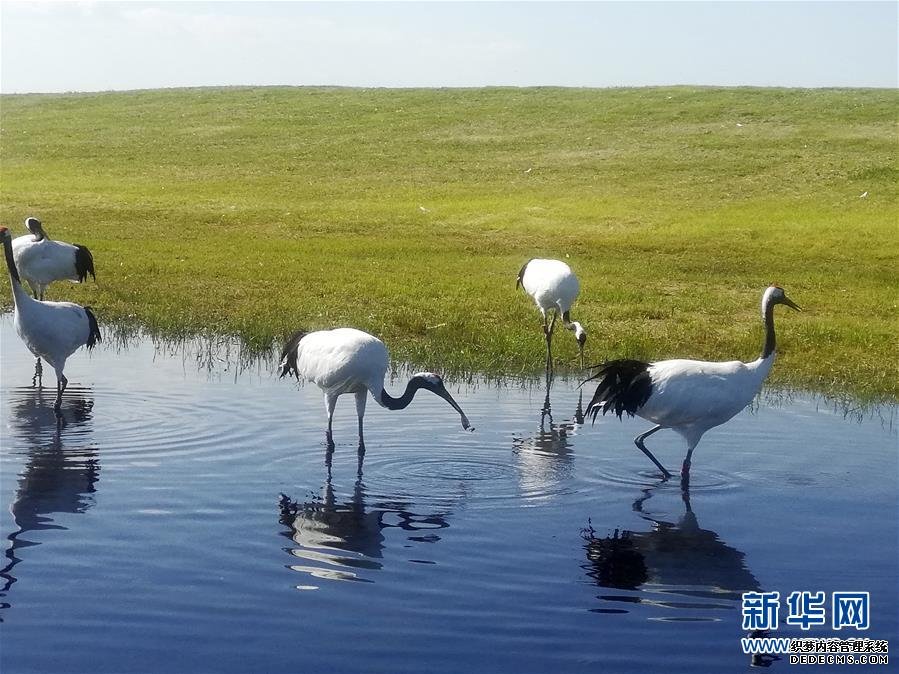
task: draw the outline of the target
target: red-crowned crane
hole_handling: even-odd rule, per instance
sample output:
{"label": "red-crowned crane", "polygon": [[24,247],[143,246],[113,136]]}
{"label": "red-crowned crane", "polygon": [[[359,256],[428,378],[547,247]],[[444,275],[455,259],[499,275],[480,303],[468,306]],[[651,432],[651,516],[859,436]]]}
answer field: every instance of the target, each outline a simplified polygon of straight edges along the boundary
{"label": "red-crowned crane", "polygon": [[747,364],[740,361],[716,362],[676,359],[648,363],[635,360],[613,360],[600,365],[597,373],[587,381],[599,379],[599,383],[587,410],[594,420],[601,410],[604,415],[611,411],[621,418],[623,413],[641,417],[657,425],[637,436],[633,442],[669,478],[670,474],[644,445],[645,438],[662,429],[670,428],[682,436],[689,447],[683,465],[684,478],[688,476],[692,452],[706,431],[726,422],[751,403],[760,390],[774,362],[776,346],[773,313],[774,305],[783,304],[799,311],[799,307],[787,297],[783,289],[777,286],[770,286],[763,293],[761,307],[766,334],[761,357]]}
{"label": "red-crowned crane", "polygon": [[460,414],[463,428],[470,429],[468,418],[447,390],[439,375],[427,372],[413,374],[400,398],[391,397],[384,388],[384,380],[388,367],[388,352],[383,342],[370,334],[353,328],[338,328],[307,333],[298,331],[287,342],[282,350],[279,370],[281,378],[290,373],[314,383],[324,391],[328,419],[327,440],[329,446],[333,446],[332,418],[338,396],[347,393],[355,393],[360,448],[364,447],[363,436],[363,419],[368,393],[372,395],[377,403],[390,410],[404,409],[410,404],[417,390],[425,389],[444,399]]}
{"label": "red-crowned crane", "polygon": [[[533,298],[543,317],[543,329],[547,346],[546,369],[552,369],[552,360],[551,343],[554,326],[557,317],[561,316],[565,328],[574,332],[578,344],[581,363],[583,368],[583,349],[588,335],[580,323],[570,321],[570,309],[578,296],[580,288],[579,281],[568,265],[562,261],[551,259],[531,259],[519,270],[516,288],[520,286]],[[553,314],[548,324],[546,319],[549,313]]]}
{"label": "red-crowned crane", "polygon": [[67,280],[77,283],[85,282],[88,274],[96,280],[92,255],[87,247],[49,239],[40,221],[32,216],[25,219],[25,225],[30,234],[14,238],[12,242],[13,255],[20,275],[28,283],[37,299],[43,300],[46,287],[51,283],[58,280]]}
{"label": "red-crowned crane", "polygon": [[101,338],[97,321],[90,308],[67,302],[40,301],[31,297],[23,288],[13,255],[11,235],[7,227],[0,227],[0,234],[11,282],[14,306],[14,322],[17,333],[28,348],[39,360],[43,358],[54,368],[57,379],[57,393],[54,409],[60,415],[62,395],[68,383],[63,371],[67,358],[83,345],[91,349]]}

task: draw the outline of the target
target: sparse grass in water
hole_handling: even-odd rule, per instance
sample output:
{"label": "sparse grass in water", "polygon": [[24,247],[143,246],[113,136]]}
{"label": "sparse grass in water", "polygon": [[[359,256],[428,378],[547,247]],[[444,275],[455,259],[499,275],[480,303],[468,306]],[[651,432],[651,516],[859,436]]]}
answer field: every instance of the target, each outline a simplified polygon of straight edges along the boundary
{"label": "sparse grass in water", "polygon": [[[571,314],[589,330],[588,361],[618,357],[755,359],[763,341],[758,304],[764,286],[779,281],[804,312],[776,312],[780,357],[772,383],[873,397],[899,396],[897,361],[897,134],[897,91],[674,88],[598,90],[558,89],[384,90],[309,88],[196,89],[96,94],[2,96],[2,224],[21,234],[24,216],[38,215],[52,236],[89,245],[97,261],[98,284],[52,286],[48,296],[93,305],[103,321],[139,325],[169,336],[208,331],[240,335],[251,348],[264,349],[294,330],[352,325],[382,336],[395,358],[440,371],[533,374],[543,366],[540,314],[515,284],[516,271],[528,257],[566,258],[581,279],[582,295]],[[572,336],[562,331],[553,344],[563,364],[575,365],[577,350]]]}

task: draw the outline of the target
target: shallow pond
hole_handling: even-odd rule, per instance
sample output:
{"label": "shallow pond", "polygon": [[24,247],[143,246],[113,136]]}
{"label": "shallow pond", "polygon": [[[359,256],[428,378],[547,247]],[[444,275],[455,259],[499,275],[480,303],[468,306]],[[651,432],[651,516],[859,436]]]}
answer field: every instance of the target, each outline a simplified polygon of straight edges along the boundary
{"label": "shallow pond", "polygon": [[[812,628],[806,632],[783,623],[773,636],[889,638],[898,634],[899,484],[895,406],[851,413],[812,396],[764,396],[757,406],[707,434],[694,454],[689,493],[674,479],[664,483],[631,440],[648,422],[607,418],[583,424],[583,402],[575,382],[558,379],[551,385],[476,381],[449,387],[477,429],[467,434],[446,403],[423,392],[406,411],[390,412],[368,404],[365,460],[358,462],[353,397],[341,398],[334,421],[336,450],[326,466],[324,405],[318,388],[277,379],[266,363],[241,370],[215,352],[157,347],[149,339],[77,353],[68,363],[63,427],[57,426],[52,409],[56,381],[48,369],[43,392],[31,387],[33,362],[5,315],[0,322],[2,345],[2,457],[0,481],[5,559],[0,560],[0,668],[4,672],[640,672],[722,672],[747,670],[751,659],[740,650],[742,591],[870,591],[870,630]],[[676,434],[661,431],[647,443],[668,468],[678,468],[685,450]],[[786,659],[761,661],[788,670]]]}

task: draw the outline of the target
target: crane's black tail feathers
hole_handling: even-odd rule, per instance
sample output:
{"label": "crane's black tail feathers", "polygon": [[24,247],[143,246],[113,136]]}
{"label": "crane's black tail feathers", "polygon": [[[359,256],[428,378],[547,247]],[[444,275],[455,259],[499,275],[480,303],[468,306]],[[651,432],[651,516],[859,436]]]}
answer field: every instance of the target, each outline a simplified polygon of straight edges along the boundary
{"label": "crane's black tail feathers", "polygon": [[523,281],[523,276],[528,265],[533,259],[526,262],[521,268],[518,273],[516,285],[516,289],[522,285]]}
{"label": "crane's black tail feathers", "polygon": [[611,410],[620,418],[625,413],[633,417],[649,398],[652,392],[652,381],[648,371],[649,364],[636,360],[622,359],[607,362],[599,365],[598,373],[584,381],[599,380],[596,391],[587,408],[587,416],[591,415],[594,423],[600,411],[604,415]]}
{"label": "crane's black tail feathers", "polygon": [[92,350],[95,345],[102,340],[102,339],[97,320],[90,306],[86,306],[84,309],[89,322],[89,336],[86,345],[89,350]]}
{"label": "crane's black tail feathers", "polygon": [[88,274],[96,281],[93,258],[91,253],[87,247],[79,244],[75,244],[76,249],[75,256],[75,268],[79,283],[83,283],[86,279]]}
{"label": "crane's black tail feathers", "polygon": [[280,379],[291,373],[299,380],[299,373],[297,364],[298,350],[297,348],[301,340],[307,333],[304,331],[296,331],[285,344],[282,350],[280,360],[279,371]]}

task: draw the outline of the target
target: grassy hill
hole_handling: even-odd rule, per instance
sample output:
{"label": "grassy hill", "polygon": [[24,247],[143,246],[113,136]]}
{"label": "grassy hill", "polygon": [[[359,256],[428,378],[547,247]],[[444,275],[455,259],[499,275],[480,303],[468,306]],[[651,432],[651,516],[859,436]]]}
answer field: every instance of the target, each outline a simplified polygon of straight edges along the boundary
{"label": "grassy hill", "polygon": [[[95,254],[98,284],[52,286],[48,297],[90,303],[104,322],[136,323],[168,336],[211,330],[237,334],[260,349],[294,330],[353,325],[384,337],[394,356],[439,371],[471,369],[492,373],[532,373],[543,366],[539,312],[514,283],[519,266],[533,256],[566,258],[581,279],[582,294],[571,315],[588,328],[588,361],[619,357],[756,358],[763,340],[758,305],[764,287],[778,281],[804,312],[777,311],[780,358],[772,376],[775,383],[878,397],[899,395],[896,349],[899,173],[895,90],[812,90],[676,87],[631,89],[451,89],[229,88],[0,97],[0,221],[19,234],[26,215],[41,217],[51,237],[87,244]],[[554,342],[562,364],[576,362],[575,340],[563,331]],[[5,279],[2,301],[11,302]]]}

